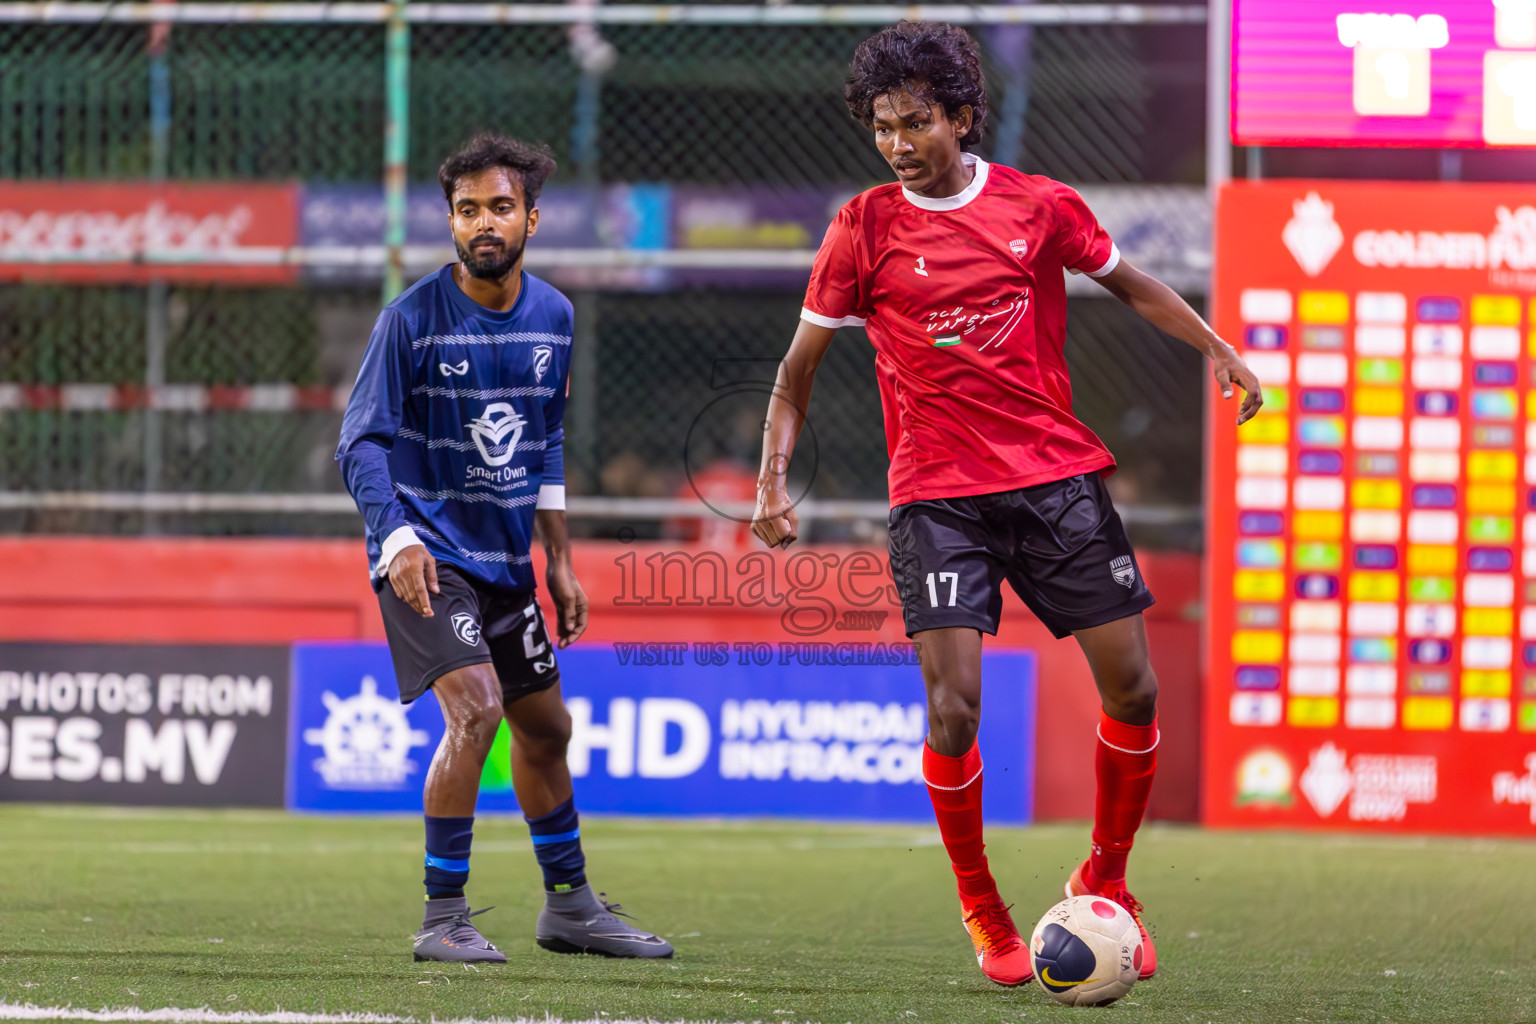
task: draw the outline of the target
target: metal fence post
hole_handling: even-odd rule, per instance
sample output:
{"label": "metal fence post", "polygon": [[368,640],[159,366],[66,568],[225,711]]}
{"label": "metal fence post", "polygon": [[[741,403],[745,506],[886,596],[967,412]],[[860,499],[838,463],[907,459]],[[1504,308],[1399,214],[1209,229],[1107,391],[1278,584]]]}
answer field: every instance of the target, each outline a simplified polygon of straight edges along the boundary
{"label": "metal fence post", "polygon": [[[600,156],[601,111],[604,76],[617,62],[618,52],[593,23],[574,23],[568,31],[569,50],[580,71],[573,113],[571,152],[578,182],[587,191],[588,201],[600,210],[603,202]],[[599,303],[597,294],[590,286],[571,293],[574,310],[573,345],[571,367],[568,448],[578,471],[588,473],[587,487],[597,490],[599,477],[597,433],[598,363],[597,359]],[[575,0],[576,7],[597,9],[601,6],[601,0]]]}
{"label": "metal fence post", "polygon": [[[169,177],[169,152],[172,117],[172,95],[168,51],[172,25],[170,21],[157,21],[150,26],[148,44],[150,57],[149,74],[150,180],[163,183]],[[157,274],[147,284],[145,315],[145,360],[144,383],[151,397],[166,383],[166,353],[169,337],[169,292],[167,280]],[[161,490],[164,455],[163,422],[152,400],[143,413],[143,489],[147,494]],[[142,529],[146,534],[159,531],[158,517],[146,513]],[[157,0],[157,5],[164,6],[167,0]]]}
{"label": "metal fence post", "polygon": [[385,222],[384,243],[387,253],[382,300],[386,305],[404,289],[403,249],[406,239],[407,168],[409,145],[409,91],[410,35],[406,12],[408,0],[392,0],[387,29],[386,60],[386,108],[384,174]]}

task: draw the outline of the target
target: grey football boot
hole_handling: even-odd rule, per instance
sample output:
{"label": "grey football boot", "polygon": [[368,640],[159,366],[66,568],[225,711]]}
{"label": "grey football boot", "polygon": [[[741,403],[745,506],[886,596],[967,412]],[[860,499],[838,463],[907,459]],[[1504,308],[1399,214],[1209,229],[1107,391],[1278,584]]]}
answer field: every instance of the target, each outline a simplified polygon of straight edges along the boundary
{"label": "grey football boot", "polygon": [[606,902],[606,894],[595,894],[587,883],[578,888],[564,892],[546,893],[546,905],[539,915],[536,926],[536,942],[544,949],[559,953],[588,954],[628,958],[671,958],[674,950],[666,940],[620,921],[616,915],[621,913],[620,904]]}
{"label": "grey football boot", "polygon": [[506,956],[485,938],[470,921],[471,917],[484,913],[491,908],[470,912],[465,897],[426,899],[422,927],[414,936],[414,961],[434,961],[468,963],[506,963]]}

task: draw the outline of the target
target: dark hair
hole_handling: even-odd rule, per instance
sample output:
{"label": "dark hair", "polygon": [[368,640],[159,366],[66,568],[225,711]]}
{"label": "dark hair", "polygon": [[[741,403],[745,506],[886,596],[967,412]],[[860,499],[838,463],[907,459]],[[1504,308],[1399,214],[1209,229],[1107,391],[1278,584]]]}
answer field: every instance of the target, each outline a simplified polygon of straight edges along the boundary
{"label": "dark hair", "polygon": [[969,149],[982,141],[988,110],[981,60],[976,44],[964,29],[939,22],[902,22],[886,28],[862,42],[855,52],[843,92],[850,113],[867,129],[873,129],[873,102],[880,96],[909,89],[922,99],[939,104],[951,119],[962,106],[972,107],[972,127],[959,141],[961,149]]}
{"label": "dark hair", "polygon": [[475,135],[458,151],[445,160],[438,171],[438,179],[448,203],[453,202],[453,191],[459,178],[494,167],[503,167],[516,173],[521,181],[527,207],[534,207],[546,181],[556,168],[556,163],[547,147],[533,145],[492,132]]}

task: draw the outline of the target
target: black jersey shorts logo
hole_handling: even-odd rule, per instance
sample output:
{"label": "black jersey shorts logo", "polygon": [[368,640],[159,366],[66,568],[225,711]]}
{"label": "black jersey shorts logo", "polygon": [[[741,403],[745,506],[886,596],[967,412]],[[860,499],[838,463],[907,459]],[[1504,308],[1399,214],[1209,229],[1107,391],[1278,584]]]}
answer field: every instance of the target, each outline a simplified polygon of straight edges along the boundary
{"label": "black jersey shorts logo", "polygon": [[1111,559],[1110,566],[1113,579],[1118,583],[1128,588],[1132,587],[1136,578],[1136,571],[1131,556],[1125,555]]}
{"label": "black jersey shorts logo", "polygon": [[476,646],[480,640],[480,626],[470,614],[460,613],[453,616],[452,621],[455,633],[462,642],[469,646]]}

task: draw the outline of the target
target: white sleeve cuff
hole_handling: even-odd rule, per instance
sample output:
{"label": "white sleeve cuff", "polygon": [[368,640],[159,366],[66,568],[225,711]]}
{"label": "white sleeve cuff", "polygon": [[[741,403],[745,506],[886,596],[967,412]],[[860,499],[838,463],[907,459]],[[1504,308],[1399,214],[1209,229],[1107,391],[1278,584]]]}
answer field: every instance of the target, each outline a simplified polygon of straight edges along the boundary
{"label": "white sleeve cuff", "polygon": [[566,506],[566,489],[564,484],[542,484],[538,493],[536,504],[536,510],[564,510]]}
{"label": "white sleeve cuff", "polygon": [[1096,279],[1106,276],[1116,268],[1121,260],[1121,254],[1116,244],[1112,242],[1110,254],[1103,265],[1096,270],[1086,271],[1087,275]]}
{"label": "white sleeve cuff", "polygon": [[381,576],[386,575],[394,559],[401,551],[410,546],[423,544],[410,525],[403,525],[391,533],[382,543],[380,560],[375,567],[375,574]]}
{"label": "white sleeve cuff", "polygon": [[802,306],[800,318],[816,325],[833,329],[845,326],[862,326],[866,325],[866,319],[850,315],[839,318],[829,317],[815,312]]}

